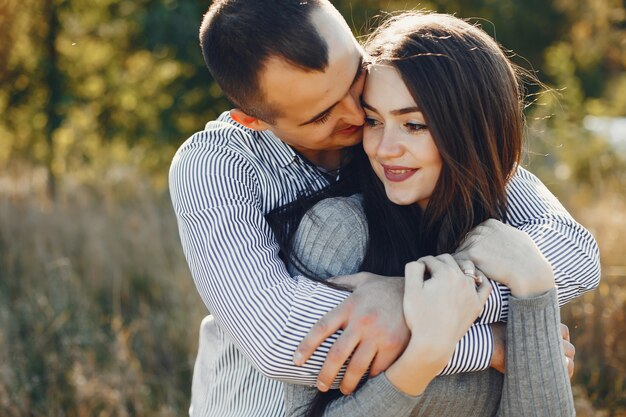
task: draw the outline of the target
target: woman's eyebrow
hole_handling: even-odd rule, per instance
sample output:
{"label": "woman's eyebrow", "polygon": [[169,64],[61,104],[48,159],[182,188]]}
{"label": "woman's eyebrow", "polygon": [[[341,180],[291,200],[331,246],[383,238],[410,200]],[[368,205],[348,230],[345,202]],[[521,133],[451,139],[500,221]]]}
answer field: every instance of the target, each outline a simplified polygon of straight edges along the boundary
{"label": "woman's eyebrow", "polygon": [[[416,106],[410,106],[412,107],[408,107],[390,111],[391,115],[401,115],[411,113],[418,113],[422,111]],[[374,112],[379,113],[380,113],[378,110],[369,104],[362,98],[361,99],[361,103],[362,107]]]}
{"label": "woman's eyebrow", "polygon": [[419,107],[415,106],[411,106],[413,107],[408,107],[391,111],[390,113],[393,115],[401,115],[409,113],[419,113],[420,111]]}

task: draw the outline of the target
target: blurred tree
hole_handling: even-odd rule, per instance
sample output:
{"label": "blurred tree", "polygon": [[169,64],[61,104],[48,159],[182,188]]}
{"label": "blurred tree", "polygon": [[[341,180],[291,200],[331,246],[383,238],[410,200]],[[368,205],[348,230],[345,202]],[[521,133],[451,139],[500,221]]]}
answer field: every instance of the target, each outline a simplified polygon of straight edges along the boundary
{"label": "blurred tree", "polygon": [[[46,166],[50,173],[50,191],[54,190],[54,178],[72,171],[96,179],[116,163],[138,165],[157,174],[164,184],[163,167],[167,165],[178,143],[230,106],[204,66],[197,40],[197,28],[208,3],[199,1],[161,0],[94,0],[87,3],[77,0],[24,0],[0,2],[0,33],[6,41],[0,45],[0,135],[0,165],[16,159]],[[515,59],[524,66],[540,68],[539,77],[558,88],[567,87],[566,110],[570,123],[579,125],[584,114],[621,115],[626,113],[624,72],[626,44],[623,0],[555,0],[547,2],[539,0],[428,0],[418,6],[473,18],[504,45],[529,60]],[[375,16],[415,6],[409,2],[393,0],[335,0],[335,4],[358,34],[366,34],[378,21]],[[566,136],[568,129],[558,128]]]}
{"label": "blurred tree", "polygon": [[589,199],[610,191],[623,191],[626,187],[626,159],[606,138],[585,129],[583,121],[586,115],[626,117],[626,33],[626,6],[622,0],[612,0],[601,2],[590,0],[554,0],[555,7],[564,14],[567,28],[550,46],[543,51],[545,59],[544,70],[556,90],[544,95],[540,100],[541,106],[536,106],[530,114],[533,141],[532,148],[536,153],[547,157],[536,160],[534,166],[544,178],[553,178],[563,183],[567,180],[568,193],[584,185]]}

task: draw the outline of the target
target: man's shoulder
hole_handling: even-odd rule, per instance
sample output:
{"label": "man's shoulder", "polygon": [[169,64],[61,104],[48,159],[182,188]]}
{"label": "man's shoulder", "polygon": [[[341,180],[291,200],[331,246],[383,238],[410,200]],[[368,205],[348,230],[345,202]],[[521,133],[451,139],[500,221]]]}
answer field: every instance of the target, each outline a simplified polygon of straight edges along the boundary
{"label": "man's shoulder", "polygon": [[507,186],[507,193],[509,210],[508,211],[509,222],[513,224],[535,218],[539,217],[543,219],[567,219],[571,217],[568,212],[550,190],[546,187],[542,181],[529,171],[519,166]]}
{"label": "man's shoulder", "polygon": [[246,143],[255,140],[255,132],[252,130],[240,125],[231,118],[229,112],[224,112],[219,117],[214,120],[207,122],[203,130],[196,132],[183,143],[180,148],[193,147],[203,146],[215,150],[231,148],[236,150]]}
{"label": "man's shoulder", "polygon": [[231,160],[232,165],[238,162],[250,164],[256,167],[271,167],[277,165],[284,165],[292,161],[295,155],[292,149],[269,131],[256,131],[243,126],[232,119],[228,111],[223,113],[216,119],[207,123],[204,129],[194,134],[179,147],[175,159],[190,157],[204,159],[208,158],[213,160],[220,159]]}

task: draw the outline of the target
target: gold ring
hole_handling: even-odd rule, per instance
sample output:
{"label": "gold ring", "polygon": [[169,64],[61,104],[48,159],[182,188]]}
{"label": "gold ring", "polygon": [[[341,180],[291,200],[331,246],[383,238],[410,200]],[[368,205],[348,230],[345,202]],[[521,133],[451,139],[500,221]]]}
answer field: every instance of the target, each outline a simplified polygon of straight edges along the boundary
{"label": "gold ring", "polygon": [[481,276],[479,276],[476,274],[471,270],[464,270],[464,275],[465,275],[473,279],[476,285],[481,285],[483,281]]}

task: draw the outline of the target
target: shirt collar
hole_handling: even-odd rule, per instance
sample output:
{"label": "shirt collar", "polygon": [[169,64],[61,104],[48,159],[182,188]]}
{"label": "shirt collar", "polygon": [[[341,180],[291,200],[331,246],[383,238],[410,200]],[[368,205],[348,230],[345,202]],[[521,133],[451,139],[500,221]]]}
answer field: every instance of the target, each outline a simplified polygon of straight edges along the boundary
{"label": "shirt collar", "polygon": [[257,131],[256,134],[260,135],[261,138],[268,147],[276,159],[277,164],[283,168],[284,168],[300,158],[296,151],[290,146],[281,140],[272,132],[268,130],[269,131]]}
{"label": "shirt collar", "polygon": [[281,140],[272,132],[268,130],[264,131],[258,131],[245,127],[238,123],[230,116],[230,112],[227,111],[222,113],[217,120],[219,121],[228,123],[246,132],[250,136],[262,142],[265,147],[267,147],[268,154],[271,154],[277,165],[284,168],[300,158],[297,152],[290,146]]}

